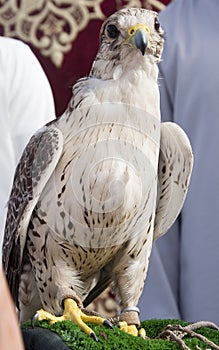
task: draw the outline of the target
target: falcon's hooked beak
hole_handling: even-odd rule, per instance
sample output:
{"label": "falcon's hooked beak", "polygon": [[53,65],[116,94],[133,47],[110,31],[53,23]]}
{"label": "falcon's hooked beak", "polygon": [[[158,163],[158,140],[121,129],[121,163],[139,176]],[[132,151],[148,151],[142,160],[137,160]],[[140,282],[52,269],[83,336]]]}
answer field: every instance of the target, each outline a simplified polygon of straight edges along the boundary
{"label": "falcon's hooked beak", "polygon": [[133,26],[128,29],[128,36],[127,43],[135,47],[140,50],[143,56],[145,55],[146,49],[149,45],[149,43],[151,39],[150,31],[148,26],[142,24],[138,24],[134,26]]}

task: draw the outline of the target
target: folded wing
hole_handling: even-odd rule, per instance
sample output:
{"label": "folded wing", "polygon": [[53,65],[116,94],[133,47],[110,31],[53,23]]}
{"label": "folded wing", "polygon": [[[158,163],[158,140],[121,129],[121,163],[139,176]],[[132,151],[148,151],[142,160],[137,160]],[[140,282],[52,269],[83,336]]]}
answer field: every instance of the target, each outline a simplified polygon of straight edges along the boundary
{"label": "folded wing", "polygon": [[53,172],[62,152],[63,142],[62,132],[51,124],[46,126],[33,135],[25,149],[16,170],[12,189],[8,205],[8,209],[5,230],[3,245],[3,265],[13,298],[17,303],[19,282],[28,226],[34,208],[46,183]]}
{"label": "folded wing", "polygon": [[158,173],[158,200],[156,212],[154,235],[154,240],[165,234],[172,225],[181,211],[187,192],[190,180],[193,164],[193,156],[191,146],[188,138],[184,131],[175,123],[167,122],[161,124],[161,134],[160,149]]}

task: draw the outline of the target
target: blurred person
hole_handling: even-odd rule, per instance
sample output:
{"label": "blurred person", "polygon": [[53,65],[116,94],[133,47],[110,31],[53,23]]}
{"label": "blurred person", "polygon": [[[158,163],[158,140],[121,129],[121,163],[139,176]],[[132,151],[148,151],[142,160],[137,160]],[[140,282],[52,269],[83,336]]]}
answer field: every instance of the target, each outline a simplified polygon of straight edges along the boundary
{"label": "blurred person", "polygon": [[0,173],[0,227],[1,245],[5,222],[7,209],[7,203],[12,185],[15,169],[22,152],[33,133],[46,123],[55,118],[55,112],[52,91],[46,76],[40,64],[28,46],[19,40],[4,37],[0,37],[0,123],[1,127],[0,150],[0,163],[2,171]]}
{"label": "blurred person", "polygon": [[[55,112],[52,92],[47,78],[38,61],[28,46],[18,40],[0,37],[0,120],[1,126],[0,149],[0,213],[0,244],[2,247],[2,242],[7,209],[7,202],[11,189],[16,165],[29,139],[33,133],[47,122],[55,118]],[[10,295],[1,264],[1,248],[0,251],[0,307],[1,311],[0,328],[0,349],[15,350],[19,350],[23,349],[22,341],[14,306]]]}
{"label": "blurred person", "polygon": [[219,255],[218,251],[219,243],[219,222],[218,218],[219,208],[219,176],[217,172],[219,168],[219,113],[218,109],[219,81],[218,67],[219,57],[218,37],[219,29],[219,0],[174,0],[159,16],[162,26],[167,34],[160,69],[161,112],[163,121],[173,121],[177,123],[185,130],[191,142],[194,154],[194,166],[190,186],[186,200],[180,216],[170,231],[155,243],[151,257],[148,279],[140,303],[142,319],[149,318],[179,318],[188,321],[210,320],[219,325],[219,281],[218,277]]}

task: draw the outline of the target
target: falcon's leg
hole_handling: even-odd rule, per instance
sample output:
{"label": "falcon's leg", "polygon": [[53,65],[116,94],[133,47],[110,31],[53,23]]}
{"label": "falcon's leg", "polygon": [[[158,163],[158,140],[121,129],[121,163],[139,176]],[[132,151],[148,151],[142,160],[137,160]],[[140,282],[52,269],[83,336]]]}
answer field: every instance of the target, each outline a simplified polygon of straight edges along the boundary
{"label": "falcon's leg", "polygon": [[135,336],[138,335],[146,339],[146,335],[144,330],[139,328],[140,324],[139,315],[139,310],[137,306],[140,297],[143,289],[149,262],[152,244],[151,240],[150,231],[147,234],[139,235],[138,239],[132,247],[129,246],[123,254],[119,263],[115,263],[116,267],[114,273],[116,277],[115,281],[116,283],[118,294],[120,298],[121,310],[121,314],[117,318],[119,321],[121,329]]}
{"label": "falcon's leg", "polygon": [[144,328],[139,328],[140,324],[140,321],[138,316],[139,312],[138,308],[133,307],[130,307],[130,311],[123,310],[123,311],[119,316],[109,319],[111,320],[113,324],[117,324],[121,330],[125,332],[134,336],[138,336],[145,339],[147,338],[146,333]]}
{"label": "falcon's leg", "polygon": [[47,312],[42,309],[38,311],[37,312],[34,316],[32,320],[32,324],[33,326],[36,319],[41,320],[47,320],[51,322],[49,323],[53,323],[66,320],[70,320],[79,326],[81,330],[98,341],[98,339],[96,335],[91,328],[87,326],[85,322],[88,322],[100,325],[104,325],[113,328],[112,324],[109,321],[98,316],[89,316],[82,312],[82,311],[74,300],[70,298],[66,298],[64,301],[64,312],[62,316],[58,317],[55,316]]}
{"label": "falcon's leg", "polygon": [[[97,324],[112,326],[109,321],[99,317],[88,316],[84,314],[80,308],[85,295],[89,292],[92,281],[95,277],[89,279],[89,276],[84,282],[79,275],[78,269],[74,266],[72,258],[72,246],[65,248],[64,244],[59,244],[53,239],[52,234],[39,237],[30,232],[29,235],[29,240],[33,243],[28,245],[30,258],[35,257],[31,262],[33,266],[37,287],[43,308],[38,311],[34,310],[33,324],[35,319],[41,320],[46,319],[51,322],[56,322],[66,320],[70,320],[79,325],[80,328],[86,333],[96,339],[95,333],[87,326],[85,322],[89,322]],[[73,252],[77,260],[77,250]],[[63,315],[59,317],[53,315]]]}

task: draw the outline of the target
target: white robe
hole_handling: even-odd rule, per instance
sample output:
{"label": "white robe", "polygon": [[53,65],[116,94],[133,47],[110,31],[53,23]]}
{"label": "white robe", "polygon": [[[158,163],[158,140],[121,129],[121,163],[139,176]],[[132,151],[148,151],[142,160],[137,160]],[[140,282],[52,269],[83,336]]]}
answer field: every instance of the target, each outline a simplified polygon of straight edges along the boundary
{"label": "white robe", "polygon": [[176,0],[159,15],[161,23],[166,32],[166,43],[160,69],[161,112],[163,121],[170,120],[179,124],[189,136],[194,151],[194,167],[189,191],[180,217],[170,231],[155,243],[152,253],[147,281],[139,304],[141,311],[141,319],[152,318],[180,318],[189,321],[196,321],[204,319],[211,320],[219,325],[219,277],[218,273],[219,263],[219,177],[218,171],[219,167],[219,75],[218,71],[219,63],[219,0]]}
{"label": "white robe", "polygon": [[[55,113],[53,97],[50,85],[46,76],[38,61],[28,46],[20,41],[4,37],[0,37],[0,130],[1,134],[0,141],[0,234],[0,248],[2,243],[7,208],[6,208],[12,185],[15,169],[23,150],[32,134],[38,129],[46,123],[55,118]],[[0,258],[1,256],[1,248],[0,250]]]}

